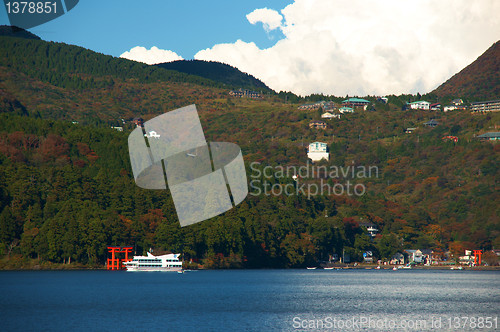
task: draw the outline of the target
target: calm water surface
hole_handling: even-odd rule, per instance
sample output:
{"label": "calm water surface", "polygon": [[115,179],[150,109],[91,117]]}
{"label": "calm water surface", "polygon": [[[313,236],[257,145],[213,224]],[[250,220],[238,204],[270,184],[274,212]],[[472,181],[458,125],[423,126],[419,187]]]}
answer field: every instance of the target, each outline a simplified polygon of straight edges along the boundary
{"label": "calm water surface", "polygon": [[[59,330],[148,331],[213,330],[250,330],[254,331],[331,329],[335,327],[344,330],[406,330],[411,331],[434,330],[500,330],[500,272],[400,270],[231,270],[227,271],[195,271],[182,274],[166,272],[135,273],[120,271],[40,271],[0,272],[0,331]],[[477,325],[481,318],[490,317],[491,324]]]}

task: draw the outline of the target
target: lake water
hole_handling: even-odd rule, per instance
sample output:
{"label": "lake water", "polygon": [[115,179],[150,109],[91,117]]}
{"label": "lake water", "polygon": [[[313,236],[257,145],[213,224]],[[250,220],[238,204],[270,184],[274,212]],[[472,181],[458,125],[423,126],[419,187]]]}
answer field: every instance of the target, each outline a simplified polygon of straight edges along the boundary
{"label": "lake water", "polygon": [[426,330],[500,330],[500,272],[491,271],[367,270],[223,270],[219,271],[195,271],[182,274],[167,272],[83,271],[0,271],[0,331],[77,330],[130,331],[231,330],[267,331],[272,330],[312,330],[316,329],[421,331]]}

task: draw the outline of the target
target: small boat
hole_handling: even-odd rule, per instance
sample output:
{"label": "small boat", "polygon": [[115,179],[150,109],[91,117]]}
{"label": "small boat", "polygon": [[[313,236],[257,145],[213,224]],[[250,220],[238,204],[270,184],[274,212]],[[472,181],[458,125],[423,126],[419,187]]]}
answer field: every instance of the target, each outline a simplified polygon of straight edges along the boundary
{"label": "small boat", "polygon": [[317,269],[317,267],[307,267],[308,270],[313,270]]}
{"label": "small boat", "polygon": [[392,269],[392,270],[397,271],[398,269],[395,265]]}
{"label": "small boat", "polygon": [[333,267],[326,267],[323,269],[328,270],[332,270],[335,268]]}
{"label": "small boat", "polygon": [[375,268],[375,269],[380,270],[381,269],[380,265]]}

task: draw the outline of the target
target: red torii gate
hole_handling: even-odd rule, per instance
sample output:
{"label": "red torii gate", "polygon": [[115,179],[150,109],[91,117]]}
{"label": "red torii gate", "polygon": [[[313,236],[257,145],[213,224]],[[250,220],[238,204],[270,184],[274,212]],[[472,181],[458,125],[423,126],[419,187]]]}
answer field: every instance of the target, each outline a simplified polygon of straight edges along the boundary
{"label": "red torii gate", "polygon": [[474,265],[479,264],[477,265],[481,265],[481,262],[482,250],[473,250],[474,256]]}
{"label": "red torii gate", "polygon": [[[130,252],[131,254],[133,247],[114,247],[109,246],[107,248],[112,257],[107,259],[107,270],[119,270],[123,268],[122,263],[128,261],[132,260],[133,259],[128,257]],[[119,253],[125,253],[125,258],[119,258],[117,257]]]}

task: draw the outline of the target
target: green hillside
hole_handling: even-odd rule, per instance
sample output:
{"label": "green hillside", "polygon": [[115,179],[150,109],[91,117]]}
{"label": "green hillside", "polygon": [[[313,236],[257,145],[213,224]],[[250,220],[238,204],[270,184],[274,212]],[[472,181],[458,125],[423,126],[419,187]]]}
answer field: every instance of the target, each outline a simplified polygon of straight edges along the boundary
{"label": "green hillside", "polygon": [[[133,245],[139,254],[150,248],[179,252],[210,267],[299,267],[315,263],[343,250],[354,260],[362,260],[363,251],[372,250],[377,258],[388,259],[396,252],[409,248],[428,248],[460,254],[464,248],[500,248],[498,179],[499,145],[474,139],[479,134],[495,130],[500,114],[471,114],[465,111],[444,113],[436,111],[400,111],[404,102],[417,96],[390,96],[388,105],[371,98],[373,110],[343,115],[341,119],[327,120],[327,130],[309,129],[310,120],[320,120],[321,110],[298,111],[299,100],[278,95],[259,100],[230,97],[227,88],[205,79],[99,54],[74,46],[8,37],[0,37],[0,220],[0,267],[9,268],[68,262],[91,265],[104,265],[107,245]],[[249,182],[256,179],[249,189],[251,193],[239,206],[218,217],[184,228],[179,227],[172,199],[168,192],[142,190],[134,184],[128,157],[127,137],[134,126],[127,120],[136,116],[149,118],[192,103],[197,104],[207,141],[235,142],[243,149]],[[305,146],[314,141],[327,142],[332,158],[314,165],[330,167],[377,167],[379,176],[363,177],[345,174],[335,178],[321,171],[301,178],[301,183],[309,185],[325,182],[330,185],[352,183],[366,187],[364,195],[314,195],[308,189],[294,194],[264,195],[264,180],[276,190],[286,185],[295,185],[291,175],[283,176],[272,171],[268,179],[259,174],[269,165],[268,171],[287,166],[307,166]],[[376,225],[381,231],[372,241],[362,226],[366,221]],[[436,119],[440,124],[432,129],[422,124],[429,119]],[[442,138],[448,135],[458,136],[458,143]],[[412,134],[404,134],[407,127],[418,127]],[[123,132],[112,129],[110,125],[123,127]]]}

